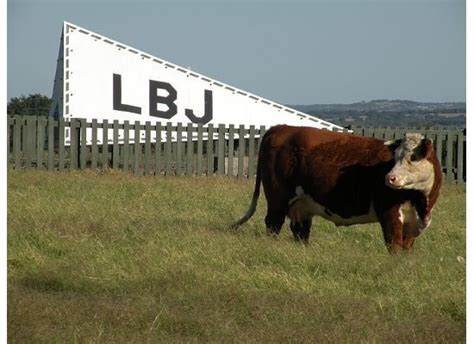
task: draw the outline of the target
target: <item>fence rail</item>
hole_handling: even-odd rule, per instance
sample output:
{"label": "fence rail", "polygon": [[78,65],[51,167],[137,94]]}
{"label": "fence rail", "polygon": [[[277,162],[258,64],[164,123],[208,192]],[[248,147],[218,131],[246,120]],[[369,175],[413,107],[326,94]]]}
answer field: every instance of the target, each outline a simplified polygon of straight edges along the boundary
{"label": "fence rail", "polygon": [[[95,169],[115,168],[133,172],[138,175],[175,175],[179,176],[224,175],[245,178],[255,177],[256,169],[257,151],[261,138],[265,131],[265,127],[224,126],[180,124],[140,122],[130,123],[88,121],[81,119],[68,120],[28,116],[10,116],[8,120],[8,164],[11,169],[32,168],[53,170],[78,169],[90,168]],[[447,182],[465,183],[466,140],[465,133],[462,129],[432,129],[428,130],[393,128],[353,128],[354,134],[388,140],[400,138],[407,132],[420,132],[432,139]]]}

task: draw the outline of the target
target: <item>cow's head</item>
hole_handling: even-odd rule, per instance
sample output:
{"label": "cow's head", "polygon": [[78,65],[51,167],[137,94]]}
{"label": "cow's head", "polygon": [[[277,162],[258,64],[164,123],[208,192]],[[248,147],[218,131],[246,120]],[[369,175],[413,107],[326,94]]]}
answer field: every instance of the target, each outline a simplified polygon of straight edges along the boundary
{"label": "cow's head", "polygon": [[386,175],[385,182],[387,186],[396,189],[410,189],[419,190],[428,195],[434,183],[435,173],[433,164],[429,158],[434,152],[432,141],[428,138],[424,138],[421,134],[413,133],[407,133],[403,139],[384,143],[389,146],[394,153],[395,164],[391,171]]}

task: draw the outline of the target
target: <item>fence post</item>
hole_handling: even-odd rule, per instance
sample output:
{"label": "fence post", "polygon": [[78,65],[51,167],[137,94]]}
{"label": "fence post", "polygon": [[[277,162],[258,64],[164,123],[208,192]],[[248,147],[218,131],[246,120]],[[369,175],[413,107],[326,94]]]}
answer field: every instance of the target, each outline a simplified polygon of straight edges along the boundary
{"label": "fence post", "polygon": [[135,139],[134,144],[134,174],[137,175],[139,174],[139,163],[141,155],[141,146],[140,127],[140,123],[139,121],[135,121],[134,128],[134,135]]}
{"label": "fence post", "polygon": [[449,181],[453,181],[453,146],[454,142],[453,138],[453,133],[450,129],[447,135],[446,150],[447,148],[446,163],[446,180]]}
{"label": "fence post", "polygon": [[28,130],[28,124],[27,120],[28,116],[22,116],[21,135],[21,149],[22,153],[23,167],[27,168],[28,152],[28,137],[29,139]]}
{"label": "fence post", "polygon": [[247,177],[249,178],[253,178],[254,174],[254,168],[255,148],[255,128],[252,124],[250,127],[249,134],[249,141],[248,162],[248,173]]}
{"label": "fence post", "polygon": [[78,165],[78,136],[76,120],[75,118],[72,118],[70,122],[70,169],[72,170],[77,169]]}
{"label": "fence post", "polygon": [[239,141],[238,154],[238,178],[243,178],[244,174],[243,163],[244,163],[245,145],[245,140],[244,136],[245,134],[245,130],[244,125],[240,125],[239,128],[239,138],[238,143]]}
{"label": "fence post", "polygon": [[203,168],[202,164],[203,158],[203,126],[200,122],[200,124],[198,124],[197,133],[197,169],[196,173],[198,177],[202,175]]}
{"label": "fence post", "polygon": [[234,168],[233,164],[234,156],[234,125],[231,124],[229,127],[228,134],[228,154],[227,175],[230,176],[234,176],[233,170]]}
{"label": "fence post", "polygon": [[188,176],[192,176],[193,174],[193,160],[194,146],[192,138],[193,138],[193,127],[192,123],[188,123],[187,128],[187,148],[186,155],[187,153],[186,170],[186,175]]}
{"label": "fence post", "polygon": [[259,135],[257,147],[257,155],[263,138],[263,137],[265,134],[266,130],[265,126],[260,126],[259,133]]}
{"label": "fence post", "polygon": [[393,129],[391,128],[386,128],[384,135],[384,141],[389,141],[394,140],[395,136],[395,133]]}
{"label": "fence post", "polygon": [[27,125],[26,136],[26,140],[27,144],[26,149],[26,165],[27,169],[32,167],[33,160],[36,153],[36,118],[29,115],[26,121]]}
{"label": "fence post", "polygon": [[114,120],[112,125],[113,127],[113,131],[112,129],[113,134],[113,138],[112,159],[112,167],[113,169],[117,169],[119,168],[120,158],[120,152],[118,139],[119,133],[119,124],[118,120]]}
{"label": "fence post", "polygon": [[463,167],[464,160],[463,162],[464,154],[464,135],[462,131],[458,131],[457,136],[457,153],[456,180],[457,184],[463,184],[464,182],[464,165]]}
{"label": "fence post", "polygon": [[161,168],[162,163],[161,154],[161,141],[162,143],[161,134],[162,130],[161,126],[161,122],[156,122],[156,129],[155,150],[155,175],[160,175],[162,166]]}
{"label": "fence post", "polygon": [[38,117],[37,125],[37,129],[36,156],[37,166],[36,164],[37,169],[43,169],[43,160],[45,141],[45,130],[46,128],[45,123],[46,119],[42,117]]}
{"label": "fence post", "polygon": [[14,148],[13,147],[13,145],[11,145],[11,141],[13,133],[13,126],[14,120],[13,118],[9,116],[7,120],[7,168],[9,168],[11,164],[11,153],[10,147]]}
{"label": "fence post", "polygon": [[398,128],[397,127],[394,131],[394,138],[395,140],[400,139],[403,137],[404,133],[403,131]]}
{"label": "fence post", "polygon": [[130,134],[130,124],[128,120],[124,120],[124,132],[123,153],[123,169],[126,173],[129,169],[129,160],[130,142],[129,138]]}
{"label": "fence post", "polygon": [[165,155],[165,175],[168,176],[171,174],[171,155],[172,135],[172,124],[168,122],[166,126],[166,134]]}
{"label": "fence post", "polygon": [[58,147],[59,152],[58,153],[59,157],[58,162],[58,168],[59,170],[63,170],[65,165],[65,122],[63,117],[58,118],[58,141],[59,149]]}
{"label": "fence post", "polygon": [[92,133],[91,136],[91,168],[93,169],[97,169],[98,157],[98,146],[97,137],[98,139],[97,130],[98,126],[97,123],[97,119],[93,119],[92,121],[91,128]]}
{"label": "fence post", "polygon": [[178,123],[177,125],[176,146],[176,160],[175,175],[177,176],[181,176],[182,174],[182,136],[183,128],[182,123]]}
{"label": "fence post", "polygon": [[207,138],[206,154],[207,158],[207,175],[209,176],[213,174],[213,146],[213,125],[209,123],[207,133],[208,133]]}
{"label": "fence post", "polygon": [[21,168],[21,157],[22,153],[21,146],[21,136],[23,119],[19,117],[16,117],[15,120],[14,125],[13,140],[14,162],[15,169],[17,169]]}
{"label": "fence post", "polygon": [[221,124],[219,124],[218,129],[218,138],[217,157],[218,161],[217,162],[217,174],[219,175],[223,175],[224,173],[224,164],[225,146],[225,142],[224,138],[225,132],[225,125]]}
{"label": "fence post", "polygon": [[436,135],[436,152],[438,160],[441,165],[443,164],[443,153],[442,149],[443,145],[444,134],[438,131]]}
{"label": "fence post", "polygon": [[383,135],[384,133],[384,129],[378,128],[376,130],[375,128],[373,132],[374,138],[380,139],[384,139]]}
{"label": "fence post", "polygon": [[79,121],[80,127],[80,157],[79,161],[81,170],[86,168],[88,151],[87,140],[87,122],[84,118]]}
{"label": "fence post", "polygon": [[150,174],[150,170],[151,150],[151,125],[150,121],[146,121],[145,126],[145,150],[144,155],[145,153],[144,160],[144,172],[145,176]]}
{"label": "fence post", "polygon": [[55,141],[54,134],[54,126],[55,122],[53,117],[48,117],[47,122],[47,145],[48,159],[47,164],[48,170],[53,170],[54,166],[54,154],[55,156],[54,145]]}
{"label": "fence post", "polygon": [[109,168],[108,145],[108,120],[103,120],[102,123],[102,160],[102,169]]}

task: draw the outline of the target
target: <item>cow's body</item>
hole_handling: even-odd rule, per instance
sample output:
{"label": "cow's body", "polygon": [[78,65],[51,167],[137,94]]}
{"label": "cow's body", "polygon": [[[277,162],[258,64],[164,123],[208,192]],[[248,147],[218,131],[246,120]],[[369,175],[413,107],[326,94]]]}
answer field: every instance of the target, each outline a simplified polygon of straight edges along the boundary
{"label": "cow's body", "polygon": [[[236,225],[246,222],[254,213],[260,189],[260,180],[263,185],[268,207],[265,222],[268,232],[278,234],[287,215],[291,221],[290,226],[295,238],[308,241],[312,217],[320,216],[339,225],[347,225],[376,222],[380,222],[386,243],[391,252],[397,253],[402,249],[411,250],[414,240],[431,221],[431,211],[437,199],[441,183],[441,173],[439,164],[430,141],[416,135],[388,144],[380,140],[303,127],[277,126],[267,131],[262,140],[259,153],[256,185],[251,206],[245,215]],[[406,175],[415,171],[418,179]],[[407,160],[406,154],[410,154],[411,160]]]}

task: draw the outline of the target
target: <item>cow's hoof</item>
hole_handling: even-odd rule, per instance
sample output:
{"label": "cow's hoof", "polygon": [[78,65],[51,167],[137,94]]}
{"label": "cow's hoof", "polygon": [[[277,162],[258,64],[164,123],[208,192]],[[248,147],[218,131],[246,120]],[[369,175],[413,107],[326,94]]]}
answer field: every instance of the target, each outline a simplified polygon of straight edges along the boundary
{"label": "cow's hoof", "polygon": [[386,246],[389,252],[392,256],[398,256],[403,252],[403,248],[400,245],[388,244]]}
{"label": "cow's hoof", "polygon": [[309,245],[309,239],[307,238],[303,238],[294,236],[294,238],[293,236],[295,242],[300,243],[305,245]]}
{"label": "cow's hoof", "polygon": [[279,233],[272,228],[267,228],[266,230],[266,234],[270,237],[276,238],[277,237]]}

